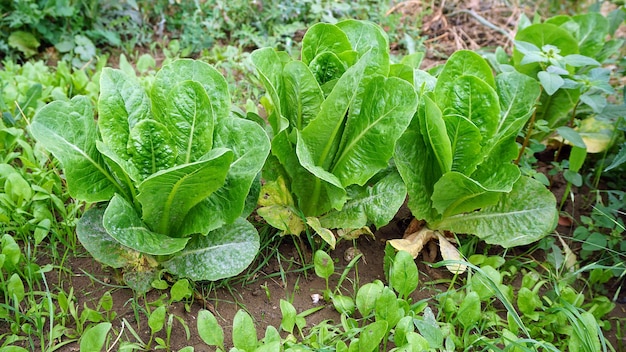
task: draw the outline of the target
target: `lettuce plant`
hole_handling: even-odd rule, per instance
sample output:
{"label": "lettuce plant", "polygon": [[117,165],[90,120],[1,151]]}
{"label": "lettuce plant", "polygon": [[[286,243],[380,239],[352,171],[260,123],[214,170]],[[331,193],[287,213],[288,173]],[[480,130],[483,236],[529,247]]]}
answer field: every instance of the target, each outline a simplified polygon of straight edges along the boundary
{"label": "lettuce plant", "polygon": [[98,204],[85,212],[77,226],[78,239],[96,260],[116,268],[126,268],[125,281],[139,290],[149,287],[151,279],[163,268],[173,274],[196,280],[214,280],[238,274],[252,261],[260,246],[257,230],[243,218],[246,199],[269,151],[269,141],[265,132],[258,124],[231,115],[227,83],[218,71],[206,63],[190,60],[177,60],[162,68],[156,75],[148,93],[135,77],[131,77],[119,70],[105,68],[101,74],[96,123],[94,119],[94,108],[87,97],[79,96],[67,101],[56,101],[42,108],[33,119],[30,130],[35,139],[61,162],[70,194],[76,199]]}
{"label": "lettuce plant", "polygon": [[409,82],[390,75],[388,40],[383,30],[371,23],[353,20],[348,20],[334,24],[319,23],[310,28],[303,38],[301,60],[294,60],[285,53],[267,47],[253,52],[252,59],[267,93],[264,103],[273,135],[271,153],[263,175],[267,182],[263,189],[258,212],[268,223],[288,234],[300,234],[309,225],[333,247],[336,239],[329,229],[360,230],[372,223],[378,227],[389,222],[406,197],[406,188],[396,170],[388,166],[395,144],[411,120],[417,106],[417,95]]}
{"label": "lettuce plant", "polygon": [[459,51],[451,56],[436,79],[423,71],[415,71],[415,86],[419,93],[419,103],[416,115],[396,146],[394,158],[397,167],[408,188],[409,199],[408,206],[416,218],[427,221],[426,231],[443,230],[476,235],[488,243],[509,247],[527,244],[544,236],[556,226],[557,214],[554,196],[539,182],[520,174],[520,169],[511,161],[517,157],[518,149],[515,139],[532,113],[541,89],[537,81],[523,74],[513,71],[494,76],[487,62],[477,54],[470,51]]}

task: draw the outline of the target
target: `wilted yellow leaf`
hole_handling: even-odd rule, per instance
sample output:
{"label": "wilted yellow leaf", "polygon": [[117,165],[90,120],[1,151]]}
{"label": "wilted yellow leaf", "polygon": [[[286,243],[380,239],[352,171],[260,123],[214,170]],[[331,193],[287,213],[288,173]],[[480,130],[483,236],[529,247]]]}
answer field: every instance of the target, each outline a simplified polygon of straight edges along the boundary
{"label": "wilted yellow leaf", "polygon": [[587,153],[599,153],[605,151],[610,145],[615,128],[614,124],[599,120],[593,117],[589,117],[582,121],[577,129],[587,148]]}
{"label": "wilted yellow leaf", "polygon": [[259,206],[270,206],[274,205],[293,206],[294,204],[293,199],[289,190],[288,189],[283,177],[279,177],[274,181],[270,181],[266,183],[262,186],[258,202]]}
{"label": "wilted yellow leaf", "polygon": [[329,244],[332,249],[335,249],[336,241],[335,235],[329,229],[322,227],[318,218],[314,217],[306,217],[307,223],[317,234],[319,234],[322,239]]}
{"label": "wilted yellow leaf", "polygon": [[577,258],[570,248],[561,237],[562,236],[558,236],[559,239],[563,247],[563,250],[565,254],[564,262],[565,268],[571,271],[576,267],[577,262]]}
{"label": "wilted yellow leaf", "polygon": [[295,208],[293,200],[283,178],[279,177],[277,180],[268,182],[262,187],[258,203],[261,207],[256,211],[267,223],[276,228],[283,231],[283,235],[288,234],[298,235],[305,230],[305,225],[301,217],[295,212]]}
{"label": "wilted yellow leaf", "polygon": [[[460,253],[457,248],[453,245],[442,235],[438,232],[436,232],[437,237],[439,241],[440,250],[443,260],[454,260],[459,261],[463,260]],[[467,268],[467,266],[463,264],[449,264],[445,266],[448,270],[454,274],[461,274],[465,272]]]}
{"label": "wilted yellow leaf", "polygon": [[374,234],[373,233],[370,229],[370,228],[366,226],[358,229],[341,229],[337,230],[337,233],[338,237],[343,239],[350,240],[356,239],[360,237],[362,235],[366,235],[375,238]]}
{"label": "wilted yellow leaf", "polygon": [[298,235],[305,230],[305,225],[301,217],[295,214],[291,207],[280,205],[274,205],[270,206],[267,206],[257,209],[257,214],[261,216],[266,222],[275,228],[283,231],[283,235],[291,234],[294,235]]}

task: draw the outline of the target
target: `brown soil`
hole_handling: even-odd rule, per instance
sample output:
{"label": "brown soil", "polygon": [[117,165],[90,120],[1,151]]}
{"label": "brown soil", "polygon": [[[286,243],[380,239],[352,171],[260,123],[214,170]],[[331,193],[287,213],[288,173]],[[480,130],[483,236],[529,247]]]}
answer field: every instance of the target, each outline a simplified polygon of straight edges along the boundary
{"label": "brown soil", "polygon": [[[311,254],[309,248],[294,244],[291,238],[284,238],[277,249],[283,259],[279,263],[275,252],[268,264],[244,284],[237,284],[216,288],[210,284],[197,283],[195,297],[189,302],[175,302],[167,305],[167,312],[182,318],[189,327],[192,336],[187,340],[183,326],[175,321],[170,341],[173,351],[188,346],[194,346],[196,351],[210,350],[197,335],[196,320],[199,310],[208,309],[215,315],[224,330],[227,348],[232,347],[231,333],[233,318],[238,310],[244,309],[252,316],[256,323],[258,337],[262,338],[267,326],[280,327],[282,316],[279,306],[281,298],[290,301],[299,313],[321,305],[322,309],[306,317],[307,327],[311,327],[325,320],[340,323],[340,316],[329,302],[314,303],[311,294],[321,294],[325,287],[325,281],[315,275],[313,270],[297,273],[302,267],[300,257],[296,246],[303,250],[310,263]],[[72,274],[55,272],[47,273],[47,279],[53,292],[74,290],[78,307],[87,306],[95,310],[99,298],[107,291],[112,294],[114,305],[112,310],[118,314],[112,322],[114,331],[122,334],[121,341],[136,341],[128,331],[122,331],[122,319],[126,320],[146,343],[149,339],[149,329],[146,315],[142,310],[160,301],[169,302],[168,291],[152,290],[144,296],[137,296],[128,288],[119,288],[120,273],[113,269],[105,267],[92,260],[87,254],[70,258],[66,266],[72,269]],[[340,291],[348,295],[353,293],[353,285],[358,286],[377,280],[386,281],[383,269],[384,248],[386,240],[401,237],[408,221],[397,217],[393,222],[376,232],[376,239],[360,238],[353,243],[349,241],[340,242],[331,254],[335,261],[335,272],[330,281],[331,290],[336,287],[338,278],[348,263],[343,253],[353,246],[359,249],[363,255],[356,267],[351,270]],[[448,287],[435,285],[432,281],[452,276],[441,269],[433,269],[418,261],[421,284],[412,296],[413,301],[432,298],[437,292],[445,291]],[[63,347],[60,351],[78,351],[78,343]],[[165,339],[166,335],[163,331],[156,335]],[[279,276],[284,271],[284,280]],[[140,320],[136,319],[136,309]]]}
{"label": "brown soil", "polygon": [[[327,319],[339,324],[341,318],[330,303],[322,301],[316,304],[310,296],[316,293],[321,294],[325,287],[324,280],[316,276],[312,270],[297,272],[303,267],[297,248],[302,250],[310,264],[311,253],[307,246],[297,245],[287,236],[272,250],[259,256],[258,261],[263,261],[263,255],[270,255],[269,262],[254,275],[247,277],[245,284],[237,283],[237,279],[230,280],[228,285],[198,283],[195,288],[196,294],[190,301],[169,303],[168,291],[153,290],[143,296],[138,296],[127,288],[120,288],[120,273],[97,263],[87,254],[71,257],[65,267],[71,268],[72,273],[52,271],[46,275],[52,293],[74,291],[79,309],[85,306],[95,309],[99,299],[107,290],[112,294],[114,305],[112,310],[118,314],[112,322],[115,336],[121,334],[121,341],[137,342],[122,322],[123,318],[138,333],[144,342],[148,342],[150,333],[144,307],[154,308],[161,302],[165,302],[168,314],[172,314],[183,319],[192,334],[188,340],[180,321],[174,320],[170,342],[173,351],[193,345],[196,351],[207,351],[211,350],[198,336],[196,328],[198,312],[202,309],[207,309],[214,313],[224,330],[227,350],[232,346],[231,333],[233,318],[238,310],[244,309],[252,316],[256,323],[258,337],[262,338],[267,326],[280,327],[282,317],[279,305],[281,298],[290,301],[299,313],[321,305],[322,309],[306,317],[307,327],[311,327]],[[376,239],[361,237],[353,243],[348,241],[340,242],[331,255],[335,260],[335,274],[331,279],[330,288],[335,288],[338,277],[349,262],[343,257],[346,250],[354,246],[364,254],[362,258],[343,283],[340,293],[353,294],[353,284],[357,287],[375,280],[386,282],[383,266],[385,240],[402,237],[410,219],[405,208],[392,222],[375,233]],[[420,285],[412,296],[413,302],[425,299],[433,299],[436,294],[447,290],[447,285],[436,285],[435,281],[453,277],[444,268],[434,269],[426,265],[419,256],[417,261],[420,274]],[[626,344],[623,333],[618,336],[616,328],[617,319],[626,320],[626,303],[622,300],[610,315],[613,328],[604,335],[618,351]],[[557,232],[563,235],[571,233],[573,226],[559,226]],[[78,351],[78,343],[63,346],[59,351]],[[606,285],[609,290],[614,292],[619,288]],[[156,335],[165,339],[165,330]],[[0,334],[7,329],[0,325]],[[536,252],[531,255],[536,257],[541,252]],[[284,279],[279,275],[284,272]],[[282,259],[278,260],[278,252]],[[442,260],[438,256],[435,261]],[[436,301],[431,306],[435,308]]]}

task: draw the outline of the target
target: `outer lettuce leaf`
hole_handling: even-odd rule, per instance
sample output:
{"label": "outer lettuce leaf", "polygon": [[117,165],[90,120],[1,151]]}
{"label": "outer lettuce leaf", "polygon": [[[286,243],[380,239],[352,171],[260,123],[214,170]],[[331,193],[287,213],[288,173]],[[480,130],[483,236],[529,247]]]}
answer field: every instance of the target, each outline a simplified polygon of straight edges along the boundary
{"label": "outer lettuce leaf", "polygon": [[150,228],[159,233],[175,237],[180,236],[180,229],[189,210],[198,204],[223,185],[233,157],[233,152],[226,149],[220,148],[212,150],[210,154],[206,159],[192,163],[178,166],[155,173],[141,183],[138,188],[140,192],[136,199],[142,204],[143,219]]}
{"label": "outer lettuce leaf", "polygon": [[498,200],[502,190],[494,190],[488,189],[483,185],[463,174],[454,171],[445,174],[436,182],[432,196],[433,206],[444,218],[464,212],[470,212],[482,208],[486,206],[495,204]]}
{"label": "outer lettuce leaf", "polygon": [[165,66],[157,73],[151,90],[152,108],[155,119],[160,120],[167,118],[164,109],[167,98],[172,88],[176,86],[179,82],[188,80],[200,83],[204,88],[208,95],[214,117],[218,123],[229,116],[231,103],[227,82],[220,72],[205,62],[188,59],[174,60],[171,64]]}
{"label": "outer lettuce leaf", "polygon": [[103,216],[106,208],[95,207],[86,211],[77,223],[76,230],[77,236],[81,243],[90,254],[98,261],[115,268],[121,268],[128,265],[138,257],[140,253],[123,246],[116,240],[108,234],[103,226]]}
{"label": "outer lettuce leaf", "polygon": [[127,75],[122,71],[109,68],[104,68],[100,77],[100,93],[98,101],[98,126],[104,143],[116,154],[123,159],[128,159],[127,144],[131,129],[138,123],[143,120],[151,118],[150,100],[140,83],[133,77]]}
{"label": "outer lettuce leaf", "polygon": [[225,224],[231,223],[241,215],[244,209],[246,198],[257,175],[261,169],[270,149],[270,143],[264,130],[257,124],[251,121],[233,117],[222,121],[216,128],[214,143],[214,148],[230,148],[234,156],[223,185],[207,198],[191,209],[187,215],[180,231],[183,236],[195,233],[205,234]]}
{"label": "outer lettuce leaf", "polygon": [[[164,113],[157,120],[162,123],[171,134],[172,138],[176,145],[176,164],[190,163],[198,160],[211,150],[213,143],[213,134],[215,122],[212,105],[204,88],[200,83],[192,81],[184,81],[172,87],[163,108]],[[155,100],[155,104],[161,104]]]}
{"label": "outer lettuce leaf", "polygon": [[77,199],[89,202],[96,202],[109,200],[115,192],[125,193],[124,189],[119,186],[113,176],[107,168],[102,157],[96,148],[97,132],[94,117],[93,107],[89,99],[83,96],[78,96],[69,101],[55,101],[45,106],[37,112],[30,126],[30,131],[36,140],[40,143],[62,163],[70,195]]}
{"label": "outer lettuce leaf", "polygon": [[326,228],[358,229],[372,223],[378,228],[382,227],[391,221],[406,198],[406,187],[400,176],[396,171],[392,171],[372,186],[357,186],[351,187],[348,191],[349,199],[343,207],[341,211],[331,211],[320,218],[321,225]]}
{"label": "outer lettuce leaf", "polygon": [[380,170],[385,168],[391,158],[397,140],[408,126],[417,106],[417,97],[415,91],[409,83],[397,78],[386,78],[379,76],[369,81],[362,94],[362,98],[358,100],[362,105],[351,107],[350,114],[343,133],[340,149],[336,155],[331,171],[341,182],[344,187],[354,184],[363,185]]}
{"label": "outer lettuce leaf", "polygon": [[103,224],[106,231],[110,236],[123,245],[139,252],[154,255],[167,255],[176,253],[184,248],[189,238],[177,238],[171,237],[165,234],[153,232],[142,222],[133,205],[122,197],[116,194],[109,203],[103,215]]}
{"label": "outer lettuce leaf", "polygon": [[258,252],[260,247],[258,234],[254,226],[244,219],[239,218],[233,223],[222,227],[213,231],[207,235],[195,235],[189,242],[186,248],[171,259],[163,263],[164,267],[173,274],[196,281],[205,280],[216,280],[237,275],[250,265]]}
{"label": "outer lettuce leaf", "polygon": [[157,121],[151,120],[144,120],[134,126],[131,131],[128,143],[128,150],[132,161],[139,174],[140,181],[159,171],[165,170],[175,165],[176,159],[176,146],[167,127]]}
{"label": "outer lettuce leaf", "polygon": [[320,54],[324,52],[331,52],[337,54],[347,51],[352,50],[352,47],[345,32],[333,24],[323,23],[318,23],[309,28],[305,34],[302,41],[302,62],[308,65]]}
{"label": "outer lettuce leaf", "polygon": [[263,187],[261,196],[259,196],[257,213],[264,218],[266,222],[275,228],[283,231],[284,234],[289,234],[298,235],[305,230],[304,222],[302,218],[299,214],[295,206],[294,201],[283,177],[279,177],[275,180],[267,181]]}
{"label": "outer lettuce leaf", "polygon": [[558,213],[555,205],[556,201],[552,193],[536,180],[523,176],[515,184],[511,192],[503,195],[497,204],[484,208],[479,211],[451,216],[434,225],[439,229],[462,233],[474,234],[489,244],[497,244],[506,248],[528,244],[538,240],[554,229],[558,218]]}

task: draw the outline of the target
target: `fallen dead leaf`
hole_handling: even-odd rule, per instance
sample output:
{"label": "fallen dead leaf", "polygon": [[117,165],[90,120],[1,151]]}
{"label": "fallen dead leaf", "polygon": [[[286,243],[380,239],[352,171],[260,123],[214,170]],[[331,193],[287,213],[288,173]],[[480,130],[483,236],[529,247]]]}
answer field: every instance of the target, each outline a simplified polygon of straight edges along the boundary
{"label": "fallen dead leaf", "polygon": [[388,241],[395,249],[399,250],[403,250],[408,252],[412,255],[414,259],[418,256],[424,247],[426,243],[436,238],[436,237],[433,231],[427,228],[425,228],[419,231],[409,234],[405,234],[404,238],[400,239],[395,239]]}
{"label": "fallen dead leaf", "polygon": [[[457,248],[453,245],[442,235],[439,232],[435,232],[439,241],[439,245],[441,254],[444,260],[450,260],[461,261],[463,260],[460,253]],[[465,272],[467,268],[467,266],[463,264],[447,264],[446,267],[448,270],[454,274],[461,274]]]}

